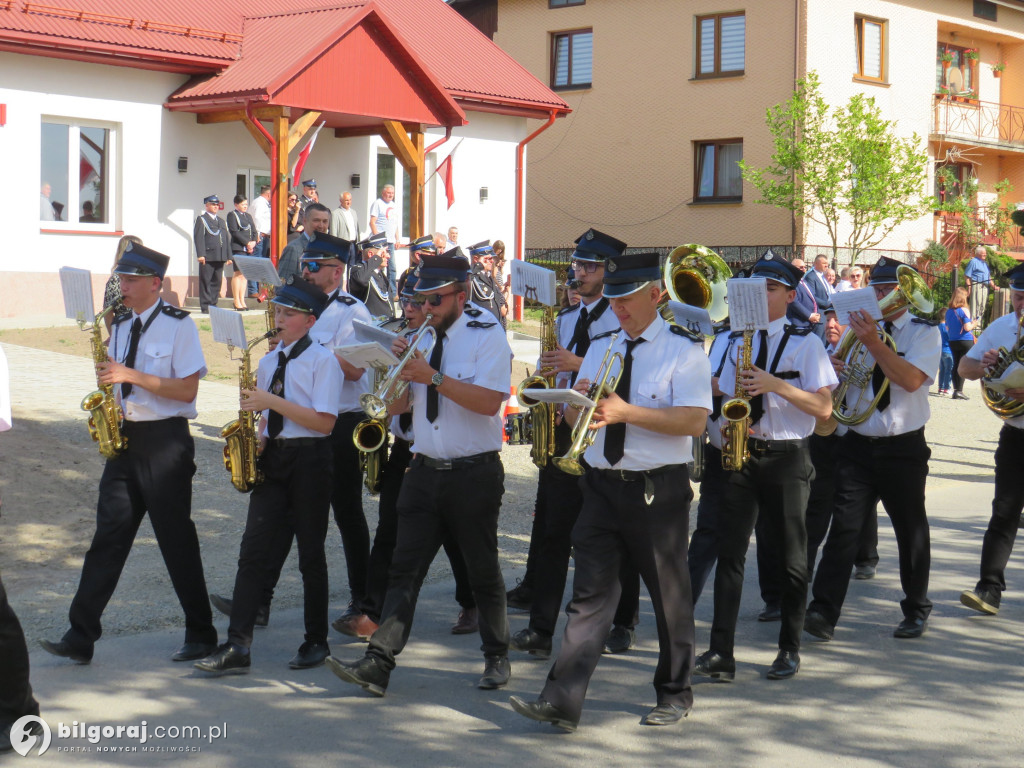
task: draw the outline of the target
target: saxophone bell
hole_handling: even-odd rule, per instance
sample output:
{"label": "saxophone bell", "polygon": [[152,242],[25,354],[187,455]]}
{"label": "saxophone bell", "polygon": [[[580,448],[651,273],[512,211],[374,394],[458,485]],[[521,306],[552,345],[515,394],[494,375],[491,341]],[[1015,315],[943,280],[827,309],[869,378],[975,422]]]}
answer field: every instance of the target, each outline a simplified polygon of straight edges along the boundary
{"label": "saxophone bell", "polygon": [[[237,419],[230,422],[222,428],[220,435],[225,441],[223,456],[225,468],[229,473],[232,485],[241,493],[248,492],[263,482],[263,475],[256,465],[259,455],[259,437],[257,433],[258,414],[250,411],[239,410]],[[278,334],[279,329],[275,327],[250,342],[242,352],[242,359],[239,371],[239,391],[256,388],[256,381],[251,369],[251,351],[257,344]]]}
{"label": "saxophone bell", "polygon": [[[87,423],[90,436],[97,443],[100,454],[107,459],[113,458],[124,451],[127,445],[127,439],[120,428],[124,419],[122,407],[117,403],[113,384],[103,384],[97,381],[98,389],[89,394],[82,400],[81,409],[89,414]],[[114,306],[110,305],[96,315],[90,329],[83,320],[79,322],[80,327],[92,333],[91,343],[92,355],[94,364],[106,363],[108,359],[108,351],[103,341],[101,327],[105,316],[114,310]]]}

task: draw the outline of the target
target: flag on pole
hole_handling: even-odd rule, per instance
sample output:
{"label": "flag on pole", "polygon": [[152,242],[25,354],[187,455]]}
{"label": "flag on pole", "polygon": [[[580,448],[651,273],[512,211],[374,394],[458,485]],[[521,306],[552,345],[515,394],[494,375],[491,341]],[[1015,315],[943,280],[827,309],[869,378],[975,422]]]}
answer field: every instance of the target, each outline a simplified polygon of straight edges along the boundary
{"label": "flag on pole", "polygon": [[443,175],[444,182],[445,194],[447,201],[447,209],[450,209],[455,201],[455,197],[453,183],[453,176],[452,153],[443,161],[439,164],[436,171],[439,175]]}
{"label": "flag on pole", "polygon": [[319,132],[326,122],[323,122],[317,127],[315,132],[300,152],[293,168],[292,175],[292,185],[297,186],[300,180],[302,171],[307,160],[314,146]]}

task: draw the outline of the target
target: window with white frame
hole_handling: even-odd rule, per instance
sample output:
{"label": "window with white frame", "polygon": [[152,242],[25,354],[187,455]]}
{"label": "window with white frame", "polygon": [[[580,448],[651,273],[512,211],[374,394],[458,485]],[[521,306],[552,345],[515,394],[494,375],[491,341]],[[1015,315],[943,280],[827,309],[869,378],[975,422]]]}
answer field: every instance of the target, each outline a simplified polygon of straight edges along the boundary
{"label": "window with white frame", "polygon": [[43,117],[41,125],[40,181],[40,223],[43,228],[111,229],[114,223],[114,203],[116,163],[116,125],[57,117]]}

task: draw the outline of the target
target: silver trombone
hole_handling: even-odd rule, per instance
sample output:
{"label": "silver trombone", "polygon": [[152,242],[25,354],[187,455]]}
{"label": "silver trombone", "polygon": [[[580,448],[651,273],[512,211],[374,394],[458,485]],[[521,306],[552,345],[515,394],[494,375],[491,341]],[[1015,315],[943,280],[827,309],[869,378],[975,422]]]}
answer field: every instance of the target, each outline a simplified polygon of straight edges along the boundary
{"label": "silver trombone", "polygon": [[436,331],[429,325],[432,315],[427,314],[422,325],[409,342],[408,347],[398,363],[394,365],[374,392],[360,395],[360,404],[367,416],[372,419],[381,420],[386,419],[389,405],[402,396],[408,386],[408,382],[402,381],[399,377],[406,364],[413,358],[425,336],[430,335],[430,342],[426,349],[420,350],[426,357],[430,354],[436,341]]}

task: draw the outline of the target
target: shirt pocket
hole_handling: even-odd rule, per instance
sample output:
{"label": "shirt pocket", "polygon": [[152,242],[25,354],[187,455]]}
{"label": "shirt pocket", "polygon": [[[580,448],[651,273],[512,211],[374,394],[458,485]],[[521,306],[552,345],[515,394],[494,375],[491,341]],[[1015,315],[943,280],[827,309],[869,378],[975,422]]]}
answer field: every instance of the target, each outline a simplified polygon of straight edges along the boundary
{"label": "shirt pocket", "polygon": [[173,348],[171,344],[161,343],[147,345],[143,353],[141,371],[163,378],[172,378],[172,356]]}
{"label": "shirt pocket", "polygon": [[453,364],[446,372],[444,376],[471,383],[475,380],[476,374],[476,365],[472,363]]}
{"label": "shirt pocket", "polygon": [[669,407],[671,403],[671,386],[670,382],[660,381],[643,381],[638,383],[637,394],[637,400],[634,404],[644,407],[659,408]]}

